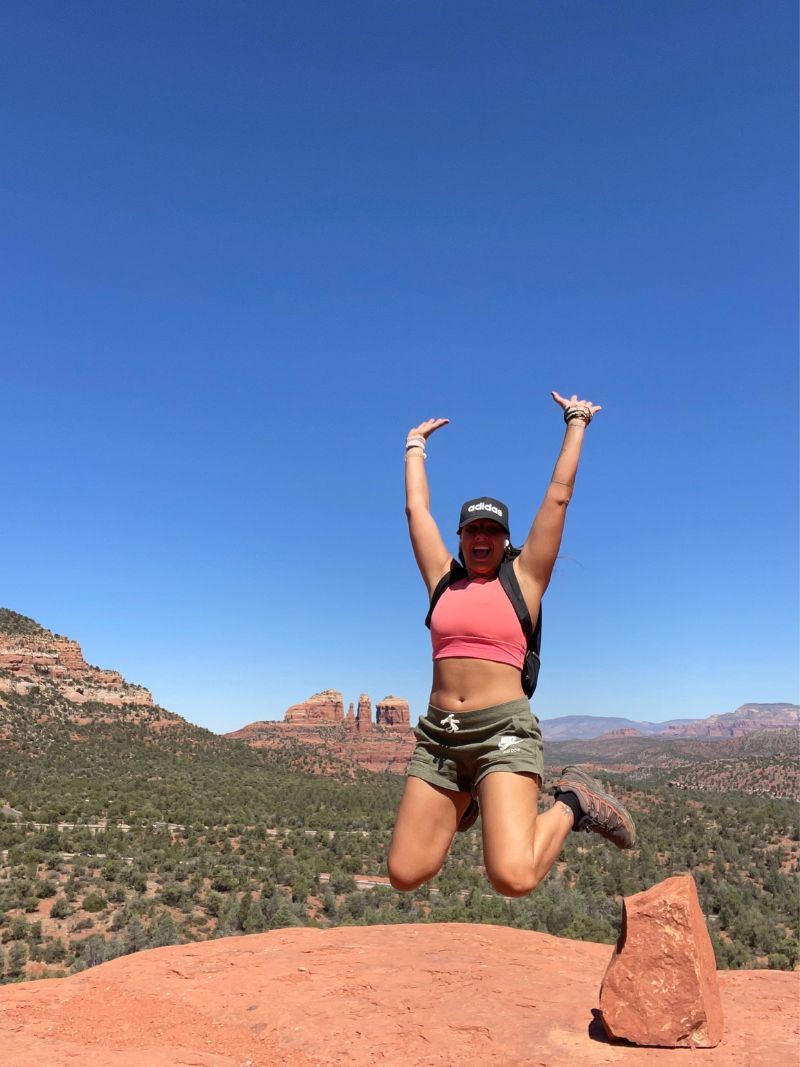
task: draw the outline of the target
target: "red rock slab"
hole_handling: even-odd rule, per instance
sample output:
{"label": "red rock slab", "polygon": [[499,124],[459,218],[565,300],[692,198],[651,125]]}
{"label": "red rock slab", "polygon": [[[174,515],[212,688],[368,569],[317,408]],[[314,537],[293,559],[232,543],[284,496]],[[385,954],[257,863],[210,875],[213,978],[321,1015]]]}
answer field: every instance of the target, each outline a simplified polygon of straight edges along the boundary
{"label": "red rock slab", "polygon": [[601,987],[600,1006],[603,1023],[610,1037],[625,1039],[638,1045],[672,1047],[715,1047],[724,1033],[723,1015],[714,953],[692,875],[671,876],[645,891],[624,898],[622,932]]}
{"label": "red rock slab", "polygon": [[612,950],[610,946],[564,940],[549,935],[481,925],[440,924],[329,929],[294,929],[155,950],[125,957],[66,979],[0,987],[0,1058],[7,1067],[374,1067],[579,1067],[590,1065],[685,1067],[688,1059],[705,1067],[765,1067],[797,1061],[799,975],[782,972],[724,972],[720,975],[727,1030],[721,1045],[708,1050],[649,1049],[609,1044],[595,1013],[599,987]]}

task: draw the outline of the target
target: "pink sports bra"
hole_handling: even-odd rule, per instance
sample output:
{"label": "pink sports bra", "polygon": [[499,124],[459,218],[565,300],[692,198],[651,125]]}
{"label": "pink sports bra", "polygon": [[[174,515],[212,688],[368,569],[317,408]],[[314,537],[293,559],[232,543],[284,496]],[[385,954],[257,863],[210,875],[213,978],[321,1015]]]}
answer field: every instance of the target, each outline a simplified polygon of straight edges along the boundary
{"label": "pink sports bra", "polygon": [[445,590],[435,607],[430,624],[434,660],[457,657],[481,659],[508,664],[520,669],[523,665],[527,646],[520,622],[513,606],[498,579],[464,579],[455,582]]}

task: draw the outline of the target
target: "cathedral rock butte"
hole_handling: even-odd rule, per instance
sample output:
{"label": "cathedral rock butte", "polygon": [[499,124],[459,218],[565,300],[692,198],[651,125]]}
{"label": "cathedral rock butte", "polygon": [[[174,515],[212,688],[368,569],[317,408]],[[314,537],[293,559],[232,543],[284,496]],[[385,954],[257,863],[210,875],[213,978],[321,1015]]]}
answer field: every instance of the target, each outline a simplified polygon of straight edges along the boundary
{"label": "cathedral rock butte", "polygon": [[343,694],[336,689],[326,689],[287,709],[283,721],[257,721],[225,736],[246,741],[251,746],[278,749],[295,739],[315,748],[330,771],[335,763],[341,769],[359,767],[368,770],[402,773],[414,746],[414,737],[410,724],[410,708],[407,700],[391,694],[376,702],[373,721],[371,697],[363,692],[356,702],[349,702],[346,712]]}
{"label": "cathedral rock butte", "polygon": [[[328,689],[309,697],[306,701],[292,706],[286,710],[283,722],[298,725],[305,725],[326,723],[337,724],[363,724],[372,724],[371,701],[368,694],[360,694],[356,712],[352,701],[345,715],[343,693],[333,689]],[[375,725],[408,727],[410,722],[410,709],[407,700],[390,694],[376,704]]]}

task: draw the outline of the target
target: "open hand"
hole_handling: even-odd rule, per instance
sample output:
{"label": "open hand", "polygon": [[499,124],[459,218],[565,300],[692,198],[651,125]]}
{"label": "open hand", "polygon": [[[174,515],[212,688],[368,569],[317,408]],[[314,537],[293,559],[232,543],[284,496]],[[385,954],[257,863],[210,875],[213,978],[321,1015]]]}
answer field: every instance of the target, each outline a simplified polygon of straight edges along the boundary
{"label": "open hand", "polygon": [[582,408],[588,411],[590,418],[602,409],[600,405],[593,404],[591,401],[579,399],[575,393],[568,399],[563,397],[555,391],[550,391],[555,402],[563,409],[570,407]]}
{"label": "open hand", "polygon": [[425,420],[417,426],[409,430],[408,436],[416,435],[420,435],[427,440],[434,432],[449,423],[449,419],[443,418]]}

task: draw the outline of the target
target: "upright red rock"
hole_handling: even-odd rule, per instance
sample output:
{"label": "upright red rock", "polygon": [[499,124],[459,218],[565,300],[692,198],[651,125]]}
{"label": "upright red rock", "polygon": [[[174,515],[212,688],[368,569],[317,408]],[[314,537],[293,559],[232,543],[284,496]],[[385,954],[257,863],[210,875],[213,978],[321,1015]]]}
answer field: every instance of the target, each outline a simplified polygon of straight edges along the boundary
{"label": "upright red rock", "polygon": [[389,694],[376,704],[376,724],[386,726],[400,726],[407,727],[410,722],[410,710],[408,702],[401,698]]}
{"label": "upright red rock", "polygon": [[667,879],[646,891],[624,898],[622,931],[601,986],[600,1007],[604,1027],[611,1038],[624,1039],[637,1045],[674,1048],[687,1047],[712,1048],[721,1041],[723,1034],[723,1016],[714,953],[699,902],[694,881],[689,874]]}
{"label": "upright red rock", "polygon": [[342,724],[344,716],[343,696],[341,692],[331,689],[312,695],[307,701],[291,707],[285,712],[284,721],[288,723],[308,724],[326,722]]}
{"label": "upright red rock", "polygon": [[355,727],[355,714],[352,700],[349,704],[347,713],[345,718],[345,722],[348,730],[353,730]]}
{"label": "upright red rock", "polygon": [[356,715],[356,722],[357,730],[361,732],[372,729],[372,710],[370,698],[368,694],[361,694],[359,698]]}

